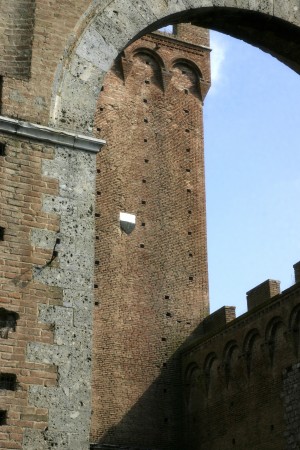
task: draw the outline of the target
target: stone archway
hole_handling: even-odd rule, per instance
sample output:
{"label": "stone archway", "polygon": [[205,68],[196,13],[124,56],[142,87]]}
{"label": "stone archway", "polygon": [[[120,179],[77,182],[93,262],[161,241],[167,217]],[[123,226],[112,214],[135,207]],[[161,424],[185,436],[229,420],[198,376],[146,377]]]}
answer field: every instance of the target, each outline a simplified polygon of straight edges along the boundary
{"label": "stone archway", "polygon": [[111,2],[94,2],[79,22],[62,64],[58,68],[52,97],[51,122],[53,126],[92,134],[93,119],[96,103],[105,75],[118,55],[128,44],[144,34],[170,22],[176,23],[188,21],[197,25],[218,30],[242,39],[272,54],[298,72],[300,71],[300,51],[298,46],[300,31],[300,18],[299,3],[295,0],[286,1],[226,0],[153,0],[144,4],[140,1],[130,2],[119,2],[115,0]]}

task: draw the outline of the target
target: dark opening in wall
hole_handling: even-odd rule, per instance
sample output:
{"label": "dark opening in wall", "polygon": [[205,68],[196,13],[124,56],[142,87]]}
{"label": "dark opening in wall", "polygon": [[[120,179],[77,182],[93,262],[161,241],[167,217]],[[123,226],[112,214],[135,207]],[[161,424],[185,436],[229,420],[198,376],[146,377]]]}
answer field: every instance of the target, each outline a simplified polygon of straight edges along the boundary
{"label": "dark opening in wall", "polygon": [[7,415],[7,411],[5,410],[0,410],[0,426],[2,426],[6,424]]}
{"label": "dark opening in wall", "polygon": [[150,84],[150,81],[149,80],[145,80],[145,84]]}
{"label": "dark opening in wall", "polygon": [[147,203],[145,202],[147,201],[143,200],[140,202],[144,205]]}
{"label": "dark opening in wall", "polygon": [[169,295],[165,295],[165,299],[169,299],[170,298]]}
{"label": "dark opening in wall", "polygon": [[15,331],[16,327],[17,321],[19,318],[19,314],[15,312],[7,310],[4,308],[0,308],[0,337],[6,339],[8,338],[8,334],[11,330],[11,332]]}
{"label": "dark opening in wall", "polygon": [[16,375],[14,374],[7,373],[3,373],[1,374],[0,375],[0,391],[1,389],[6,390],[12,390],[12,391],[16,390]]}
{"label": "dark opening in wall", "polygon": [[5,154],[6,144],[1,142],[0,143],[0,156],[5,156],[6,152]]}
{"label": "dark opening in wall", "polygon": [[141,225],[143,227],[145,227],[145,223],[143,221]]}
{"label": "dark opening in wall", "polygon": [[4,236],[5,228],[4,227],[0,227],[0,241],[3,241],[4,240]]}
{"label": "dark opening in wall", "polygon": [[148,142],[148,138],[147,140],[145,137],[144,142]]}
{"label": "dark opening in wall", "polygon": [[144,244],[140,244],[140,248],[144,248],[145,247]]}

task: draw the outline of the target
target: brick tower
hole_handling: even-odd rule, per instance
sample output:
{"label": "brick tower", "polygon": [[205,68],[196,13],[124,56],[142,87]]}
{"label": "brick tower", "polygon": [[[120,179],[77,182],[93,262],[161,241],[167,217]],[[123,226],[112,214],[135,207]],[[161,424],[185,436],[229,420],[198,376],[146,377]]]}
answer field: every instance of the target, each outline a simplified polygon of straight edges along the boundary
{"label": "brick tower", "polygon": [[181,386],[178,349],[195,332],[199,323],[209,312],[208,293],[203,139],[203,101],[210,85],[210,56],[208,31],[187,24],[174,27],[172,34],[159,32],[144,36],[126,49],[107,76],[98,103],[96,121],[97,133],[108,142],[98,158],[97,170],[96,248],[95,303],[93,337],[93,408],[91,441],[98,444],[93,448],[117,447],[168,450],[181,449]]}

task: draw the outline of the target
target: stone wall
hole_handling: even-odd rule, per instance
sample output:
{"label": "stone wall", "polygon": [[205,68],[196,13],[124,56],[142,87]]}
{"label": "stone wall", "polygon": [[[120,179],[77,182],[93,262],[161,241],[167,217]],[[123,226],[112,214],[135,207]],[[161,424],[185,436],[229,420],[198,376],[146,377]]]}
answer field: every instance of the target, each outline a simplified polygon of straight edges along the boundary
{"label": "stone wall", "polygon": [[6,119],[0,118],[1,144],[0,168],[1,172],[0,248],[1,278],[0,336],[1,342],[1,387],[0,436],[1,448],[39,450],[55,447],[85,449],[89,449],[91,363],[94,249],[94,228],[95,152],[90,152],[100,148],[101,141],[87,139]]}

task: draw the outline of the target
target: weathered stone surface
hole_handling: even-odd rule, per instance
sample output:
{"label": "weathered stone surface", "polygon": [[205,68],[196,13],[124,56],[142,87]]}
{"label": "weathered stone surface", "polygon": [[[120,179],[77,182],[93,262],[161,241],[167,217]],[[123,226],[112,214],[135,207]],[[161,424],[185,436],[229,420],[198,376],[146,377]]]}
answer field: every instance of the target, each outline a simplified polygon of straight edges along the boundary
{"label": "weathered stone surface", "polygon": [[[58,375],[58,387],[45,388],[40,386],[32,387],[30,391],[30,400],[32,405],[48,409],[48,432],[46,439],[49,446],[54,444],[61,449],[70,449],[70,442],[79,442],[78,446],[73,448],[88,449],[91,408],[90,404],[91,350],[91,340],[93,292],[94,246],[93,242],[94,228],[94,203],[95,177],[93,168],[95,161],[94,155],[82,152],[73,152],[58,147],[55,159],[44,164],[44,175],[59,179],[59,189],[61,196],[44,196],[44,211],[59,215],[61,223],[68,224],[67,228],[61,227],[59,237],[58,268],[50,266],[36,268],[34,278],[41,283],[66,289],[63,295],[63,306],[53,306],[41,305],[39,311],[39,320],[54,327],[54,344],[32,343],[28,345],[27,354],[28,361],[57,365]],[[51,247],[47,241],[56,242],[57,236],[40,231],[32,234],[33,242],[42,246],[44,242],[47,248]],[[23,449],[38,448],[43,436],[27,431]],[[65,437],[61,440],[59,436],[62,431]],[[78,233],[79,225],[82,232]]]}

